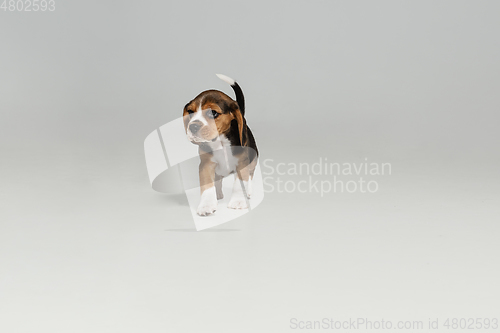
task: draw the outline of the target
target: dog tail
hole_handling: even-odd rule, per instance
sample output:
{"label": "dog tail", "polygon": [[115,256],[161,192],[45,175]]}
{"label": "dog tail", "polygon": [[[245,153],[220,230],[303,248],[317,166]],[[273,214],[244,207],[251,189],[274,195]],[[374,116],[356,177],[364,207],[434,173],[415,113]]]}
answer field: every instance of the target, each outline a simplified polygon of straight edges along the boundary
{"label": "dog tail", "polygon": [[234,91],[236,95],[236,100],[240,109],[242,115],[244,116],[245,114],[245,102],[243,93],[241,88],[235,80],[227,76],[220,74],[216,74],[218,78],[219,78],[229,84],[230,84]]}

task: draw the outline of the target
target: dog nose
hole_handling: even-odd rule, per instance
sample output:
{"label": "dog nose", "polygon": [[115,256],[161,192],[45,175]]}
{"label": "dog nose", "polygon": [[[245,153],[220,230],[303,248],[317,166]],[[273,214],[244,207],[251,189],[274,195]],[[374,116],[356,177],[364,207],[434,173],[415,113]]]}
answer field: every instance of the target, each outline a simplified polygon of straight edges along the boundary
{"label": "dog nose", "polygon": [[201,128],[202,124],[199,122],[194,122],[189,125],[190,132],[194,134],[195,133]]}

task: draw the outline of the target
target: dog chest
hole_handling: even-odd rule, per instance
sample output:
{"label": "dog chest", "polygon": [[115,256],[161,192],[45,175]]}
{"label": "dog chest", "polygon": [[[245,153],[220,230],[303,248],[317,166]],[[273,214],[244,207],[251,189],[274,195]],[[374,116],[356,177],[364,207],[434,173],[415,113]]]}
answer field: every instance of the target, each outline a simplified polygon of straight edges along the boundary
{"label": "dog chest", "polygon": [[230,142],[225,136],[221,136],[219,140],[212,146],[212,155],[211,160],[216,163],[216,168],[215,170],[217,174],[225,177],[236,170],[236,167],[238,163],[238,158],[233,156],[231,147]]}

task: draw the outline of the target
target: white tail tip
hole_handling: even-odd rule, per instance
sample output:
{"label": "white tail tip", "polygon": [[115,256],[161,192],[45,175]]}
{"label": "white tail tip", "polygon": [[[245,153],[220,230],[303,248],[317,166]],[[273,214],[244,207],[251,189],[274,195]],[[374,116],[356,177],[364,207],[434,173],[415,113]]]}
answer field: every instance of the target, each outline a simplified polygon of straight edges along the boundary
{"label": "white tail tip", "polygon": [[234,85],[235,81],[235,80],[225,75],[221,74],[216,74],[216,76],[227,83],[231,85]]}

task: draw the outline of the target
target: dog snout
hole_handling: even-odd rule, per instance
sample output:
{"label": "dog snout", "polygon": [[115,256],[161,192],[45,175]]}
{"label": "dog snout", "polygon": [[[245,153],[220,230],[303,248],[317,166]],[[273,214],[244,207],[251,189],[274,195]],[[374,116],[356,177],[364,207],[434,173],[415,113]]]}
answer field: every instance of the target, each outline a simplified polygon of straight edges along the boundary
{"label": "dog snout", "polygon": [[202,126],[203,125],[202,123],[198,121],[194,121],[189,125],[189,129],[193,134],[197,133]]}

